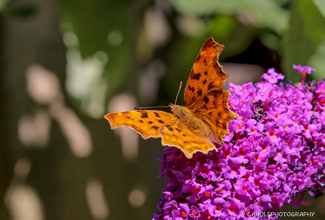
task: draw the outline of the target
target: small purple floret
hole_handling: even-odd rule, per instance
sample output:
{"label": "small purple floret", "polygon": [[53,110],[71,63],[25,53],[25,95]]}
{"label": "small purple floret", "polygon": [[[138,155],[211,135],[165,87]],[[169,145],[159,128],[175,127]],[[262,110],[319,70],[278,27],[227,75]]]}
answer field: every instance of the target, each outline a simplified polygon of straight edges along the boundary
{"label": "small purple floret", "polygon": [[315,69],[308,66],[301,66],[300,64],[298,65],[293,65],[293,69],[295,69],[299,72],[305,72],[309,74],[311,74],[312,71],[316,72],[314,71],[316,71]]}
{"label": "small purple floret", "polygon": [[276,83],[279,81],[277,80],[282,80],[284,79],[284,75],[276,73],[274,68],[272,68],[268,70],[268,72],[263,74],[261,78],[264,79],[270,83]]}

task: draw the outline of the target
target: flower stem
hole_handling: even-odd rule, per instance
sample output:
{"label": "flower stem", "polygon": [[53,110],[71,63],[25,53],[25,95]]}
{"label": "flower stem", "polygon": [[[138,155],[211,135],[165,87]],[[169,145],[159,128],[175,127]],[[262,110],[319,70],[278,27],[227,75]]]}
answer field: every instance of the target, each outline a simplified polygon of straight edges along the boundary
{"label": "flower stem", "polygon": [[301,75],[302,73],[301,77],[302,76],[301,80],[301,84],[304,86],[306,79],[307,72],[306,71],[302,71]]}
{"label": "flower stem", "polygon": [[311,104],[314,106],[315,105],[318,98],[320,94],[321,93],[315,93],[314,91],[313,99],[312,97]]}
{"label": "flower stem", "polygon": [[303,201],[306,190],[302,193],[301,194],[299,200],[300,202]]}

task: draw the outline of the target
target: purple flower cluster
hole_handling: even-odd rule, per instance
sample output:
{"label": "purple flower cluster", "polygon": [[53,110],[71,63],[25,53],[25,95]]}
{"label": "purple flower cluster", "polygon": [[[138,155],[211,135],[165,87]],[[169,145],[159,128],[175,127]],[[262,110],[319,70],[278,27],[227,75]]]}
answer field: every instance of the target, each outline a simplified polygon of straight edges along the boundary
{"label": "purple flower cluster", "polygon": [[256,217],[256,213],[278,212],[281,206],[291,203],[296,207],[300,204],[309,205],[310,201],[304,201],[302,196],[297,200],[292,199],[299,194],[304,194],[307,189],[312,196],[319,197],[325,189],[325,132],[325,82],[317,82],[303,84],[297,88],[283,81],[284,76],[271,69],[261,77],[266,80],[256,84],[248,83],[241,86],[230,84],[231,95],[229,101],[230,108],[239,115],[238,119],[232,121],[229,125],[230,134],[224,138],[225,146],[217,146],[219,152],[211,151],[206,155],[200,152],[195,154],[192,159],[187,159],[181,151],[173,146],[165,148],[163,157],[158,159],[162,164],[160,177],[167,176],[167,186],[163,190],[163,196],[159,199],[158,206],[160,212],[155,213],[153,219],[173,220],[194,219],[202,220],[227,219],[279,219],[275,216]]}

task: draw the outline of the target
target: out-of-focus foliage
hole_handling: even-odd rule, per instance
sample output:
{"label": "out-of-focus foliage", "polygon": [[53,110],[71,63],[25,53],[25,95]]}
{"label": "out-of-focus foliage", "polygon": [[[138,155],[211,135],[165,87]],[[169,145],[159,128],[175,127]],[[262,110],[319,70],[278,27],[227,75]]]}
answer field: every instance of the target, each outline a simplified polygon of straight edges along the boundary
{"label": "out-of-focus foliage", "polygon": [[4,7],[8,1],[9,0],[0,0],[0,11],[2,11]]}
{"label": "out-of-focus foliage", "polygon": [[16,5],[8,10],[4,11],[5,7],[9,1],[10,0],[0,0],[0,12],[2,12],[14,17],[17,19],[28,19],[30,18],[37,13],[37,9],[35,4],[32,2],[26,2],[19,4]]}
{"label": "out-of-focus foliage", "polygon": [[261,28],[266,27],[270,28],[278,33],[280,33],[286,28],[289,14],[288,11],[280,7],[279,1],[269,0],[248,0],[244,1],[240,0],[223,1],[219,0],[169,0],[173,5],[181,14],[193,16],[215,15],[216,14],[225,15],[229,15],[238,14],[240,16],[241,13],[249,19],[251,23]]}
{"label": "out-of-focus foliage", "polygon": [[322,14],[324,17],[325,15],[325,1],[321,0],[313,0],[314,3],[318,8]]}
{"label": "out-of-focus foliage", "polygon": [[[126,0],[122,1],[119,0],[107,1],[100,0],[96,1],[91,0],[79,1],[72,0],[68,1],[62,0],[60,2],[64,16],[63,21],[71,25],[64,26],[63,31],[66,35],[68,42],[71,35],[76,37],[77,43],[72,45],[68,45],[68,48],[75,49],[80,52],[82,59],[86,59],[92,57],[103,64],[103,68],[102,72],[93,83],[89,87],[85,86],[81,88],[86,95],[74,98],[80,98],[88,104],[93,102],[94,96],[103,96],[100,91],[104,92],[109,97],[119,88],[127,76],[133,74],[130,68],[131,61],[133,42],[134,35],[133,31],[135,19],[133,19],[134,15],[133,4]],[[105,112],[101,111],[97,115],[101,115]],[[91,90],[91,88],[98,88],[99,90]],[[79,72],[79,77],[83,72]],[[99,104],[103,105],[103,102]]]}
{"label": "out-of-focus foliage", "polygon": [[[290,13],[288,9],[283,6],[289,1],[270,1],[266,0],[260,1],[255,0],[243,1],[234,0],[230,1],[208,0],[168,0],[177,12],[181,15],[178,19],[178,31],[187,37],[185,41],[183,37],[179,39],[172,45],[178,49],[169,58],[168,65],[169,69],[162,88],[172,84],[172,88],[177,88],[179,81],[186,79],[197,53],[197,50],[208,37],[212,36],[220,43],[225,44],[225,48],[219,60],[224,61],[232,57],[238,56],[246,51],[253,41],[257,39],[267,47],[277,52],[281,49],[281,36],[287,27],[289,20]],[[163,91],[169,94],[170,98],[174,95],[176,91]],[[253,64],[259,64],[256,60]],[[176,59],[179,57],[183,59]]]}
{"label": "out-of-focus foliage", "polygon": [[312,75],[320,81],[325,76],[324,55],[325,29],[325,19],[317,6],[311,1],[298,0],[300,1],[294,1],[291,11],[290,23],[283,38],[283,54],[284,68],[285,72],[290,79],[295,82],[301,77],[296,71],[292,69],[292,64],[310,65],[314,68],[316,68],[316,72]]}
{"label": "out-of-focus foliage", "polygon": [[[221,15],[232,15],[247,26],[235,33],[230,31],[232,28],[238,30],[238,25],[233,25],[235,22],[221,22],[220,16],[215,19],[215,25],[211,34],[216,34],[218,31],[223,33],[227,38],[226,40],[221,37],[217,39],[223,39],[227,48],[231,47],[231,51],[236,53],[230,55],[235,55],[242,52],[241,48],[246,49],[248,45],[254,37],[259,37],[262,42],[271,49],[275,50],[281,55],[284,69],[283,69],[289,79],[293,81],[298,81],[299,76],[292,68],[293,64],[311,65],[317,69],[317,73],[313,76],[319,80],[325,75],[322,60],[324,60],[324,45],[320,43],[324,42],[325,22],[324,18],[325,12],[325,2],[320,0],[308,1],[270,1],[266,0],[260,1],[256,0],[242,1],[232,0],[234,1],[192,0],[169,0],[178,12],[187,16],[207,16],[216,14]],[[266,28],[270,30],[258,35],[254,35],[246,41],[248,34],[253,34],[251,28],[246,24],[251,24],[255,27],[261,29]],[[290,5],[290,8],[286,7],[281,7],[281,5]],[[225,51],[223,56],[227,55],[228,51]],[[236,35],[236,39],[230,37]],[[283,41],[280,40],[283,35]],[[290,17],[290,25],[288,21]]]}

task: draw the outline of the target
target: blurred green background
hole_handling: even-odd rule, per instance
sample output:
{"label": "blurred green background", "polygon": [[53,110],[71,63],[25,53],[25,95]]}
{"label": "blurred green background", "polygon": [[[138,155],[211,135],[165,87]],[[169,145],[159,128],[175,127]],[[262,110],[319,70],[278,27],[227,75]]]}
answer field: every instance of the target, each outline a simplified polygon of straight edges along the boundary
{"label": "blurred green background", "polygon": [[[93,219],[128,220],[138,220],[151,219],[165,183],[164,179],[158,179],[160,163],[156,159],[162,155],[160,140],[143,140],[129,128],[112,131],[103,116],[108,112],[129,110],[136,106],[167,105],[174,100],[180,81],[185,83],[200,47],[211,36],[226,47],[219,59],[225,70],[231,75],[227,82],[241,84],[252,81],[256,82],[267,69],[273,67],[294,83],[300,80],[300,75],[291,69],[293,64],[309,65],[318,70],[309,77],[320,81],[325,75],[325,0],[150,0],[137,1],[123,0],[0,0],[0,189],[0,219],[29,220],[89,220]],[[281,211],[316,211],[314,219],[325,219],[325,198],[316,199],[311,199],[314,205],[294,210],[291,205],[284,207]]]}

